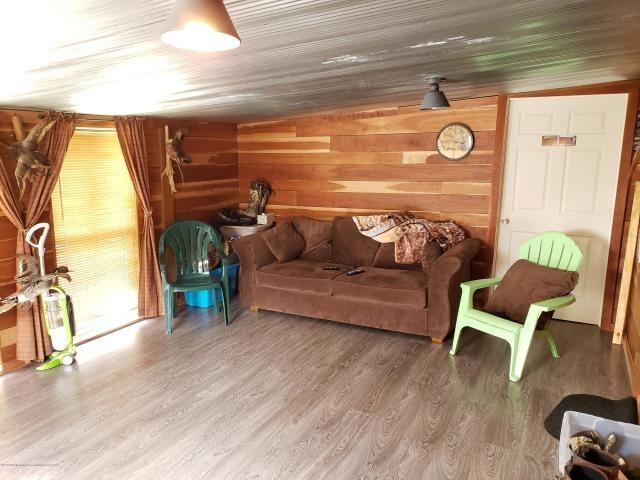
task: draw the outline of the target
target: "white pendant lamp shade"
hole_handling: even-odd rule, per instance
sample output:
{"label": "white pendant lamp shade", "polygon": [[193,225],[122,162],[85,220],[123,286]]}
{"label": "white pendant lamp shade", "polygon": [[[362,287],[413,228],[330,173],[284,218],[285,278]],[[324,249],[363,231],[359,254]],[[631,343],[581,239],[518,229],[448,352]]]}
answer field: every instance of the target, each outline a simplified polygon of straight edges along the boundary
{"label": "white pendant lamp shade", "polygon": [[206,52],[230,50],[239,46],[241,42],[240,38],[231,20],[222,0],[178,0],[161,36],[163,42],[174,47],[201,52]]}

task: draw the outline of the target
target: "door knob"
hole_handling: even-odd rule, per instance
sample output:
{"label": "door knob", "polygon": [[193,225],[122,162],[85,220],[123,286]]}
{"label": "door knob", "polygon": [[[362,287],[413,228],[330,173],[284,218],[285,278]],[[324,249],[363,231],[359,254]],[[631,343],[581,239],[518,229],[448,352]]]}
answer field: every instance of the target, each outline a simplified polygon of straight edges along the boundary
{"label": "door knob", "polygon": [[499,221],[503,224],[505,224],[505,225],[510,223],[510,219],[505,217],[506,218],[503,218]]}

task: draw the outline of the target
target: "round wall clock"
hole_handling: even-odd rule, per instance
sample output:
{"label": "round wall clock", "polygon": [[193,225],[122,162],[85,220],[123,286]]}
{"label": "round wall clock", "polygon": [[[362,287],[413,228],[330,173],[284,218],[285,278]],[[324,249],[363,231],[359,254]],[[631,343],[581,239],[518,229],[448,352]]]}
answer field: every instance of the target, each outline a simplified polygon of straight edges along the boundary
{"label": "round wall clock", "polygon": [[473,148],[474,144],[474,139],[473,134],[469,127],[460,123],[452,123],[447,125],[439,132],[436,144],[438,152],[444,157],[451,160],[459,160],[469,155]]}

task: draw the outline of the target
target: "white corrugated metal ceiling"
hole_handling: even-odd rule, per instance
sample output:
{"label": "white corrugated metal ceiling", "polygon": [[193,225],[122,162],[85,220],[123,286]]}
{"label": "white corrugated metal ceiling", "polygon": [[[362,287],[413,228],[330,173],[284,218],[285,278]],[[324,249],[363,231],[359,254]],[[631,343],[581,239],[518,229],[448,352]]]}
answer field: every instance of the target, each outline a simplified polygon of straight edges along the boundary
{"label": "white corrugated metal ceiling", "polygon": [[439,75],[451,79],[442,87],[451,98],[455,98],[620,80],[640,77],[640,0],[623,0],[229,0],[225,2],[244,43],[236,50],[211,54],[192,53],[168,47],[159,41],[161,29],[174,4],[174,0],[1,0],[2,24],[0,31],[0,106],[48,108],[97,114],[138,114],[197,117],[234,121],[241,121],[387,103],[418,103],[425,89],[424,76]]}

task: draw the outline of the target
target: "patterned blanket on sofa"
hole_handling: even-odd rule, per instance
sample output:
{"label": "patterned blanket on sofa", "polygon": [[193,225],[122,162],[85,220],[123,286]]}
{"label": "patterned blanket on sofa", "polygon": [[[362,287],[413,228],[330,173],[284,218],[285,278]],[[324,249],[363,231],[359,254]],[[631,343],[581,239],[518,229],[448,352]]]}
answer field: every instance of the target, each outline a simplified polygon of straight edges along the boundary
{"label": "patterned blanket on sofa", "polygon": [[462,228],[454,222],[448,221],[433,221],[415,216],[407,212],[365,216],[356,216],[352,217],[360,233],[382,243],[395,242],[395,262],[405,264],[413,264],[421,261],[421,253],[425,242],[436,241],[445,251],[465,239],[466,235]]}

